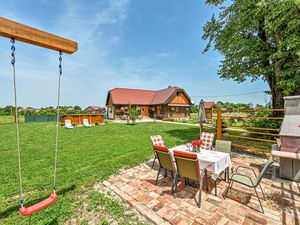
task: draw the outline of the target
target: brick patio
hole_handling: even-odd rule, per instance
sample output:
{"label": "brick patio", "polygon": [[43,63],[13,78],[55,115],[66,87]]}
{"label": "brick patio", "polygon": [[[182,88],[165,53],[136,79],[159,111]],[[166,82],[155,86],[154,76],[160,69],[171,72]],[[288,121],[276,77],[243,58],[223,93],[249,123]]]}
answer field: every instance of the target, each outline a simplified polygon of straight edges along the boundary
{"label": "brick patio", "polygon": [[[300,184],[293,182],[284,181],[277,178],[278,168],[276,162],[263,179],[261,183],[267,198],[267,201],[262,200],[265,212],[263,214],[254,209],[260,209],[259,204],[254,192],[248,188],[235,183],[232,190],[228,192],[228,198],[224,199],[224,193],[228,184],[222,178],[218,179],[217,196],[214,195],[214,186],[212,180],[209,178],[209,191],[205,191],[205,180],[204,178],[202,197],[202,207],[198,209],[195,196],[198,190],[196,184],[190,184],[185,186],[184,182],[179,183],[177,197],[175,200],[170,191],[172,184],[172,178],[161,176],[157,185],[154,185],[157,173],[156,169],[151,170],[151,162],[149,162],[130,169],[121,171],[119,175],[112,176],[108,180],[102,183],[117,194],[125,201],[136,209],[151,222],[155,224],[243,224],[296,224],[300,224]],[[232,158],[234,168],[240,165],[247,165],[259,172],[266,160],[250,156],[233,153]],[[261,197],[262,193],[257,189]]]}

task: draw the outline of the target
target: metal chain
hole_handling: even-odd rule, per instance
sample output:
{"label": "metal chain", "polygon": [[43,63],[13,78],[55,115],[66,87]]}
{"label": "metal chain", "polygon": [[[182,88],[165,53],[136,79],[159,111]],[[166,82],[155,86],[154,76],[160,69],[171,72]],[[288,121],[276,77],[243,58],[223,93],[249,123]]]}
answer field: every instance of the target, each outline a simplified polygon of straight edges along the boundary
{"label": "metal chain", "polygon": [[54,171],[54,192],[56,192],[56,180],[57,162],[58,150],[59,136],[59,132],[60,114],[60,104],[61,86],[62,68],[62,56],[63,54],[61,50],[59,53],[59,73],[58,86],[57,103],[57,112],[56,129],[56,137],[55,154]]}
{"label": "metal chain", "polygon": [[15,45],[15,39],[13,38],[11,38],[11,44],[12,42],[11,49],[11,54],[12,60],[11,58],[11,63],[13,67],[13,82],[14,94],[15,112],[16,133],[18,157],[19,177],[20,189],[20,203],[23,208],[23,206],[24,202],[22,184],[22,176],[21,161],[20,142],[19,122],[18,108],[17,99],[17,93],[16,80],[15,61],[16,63],[15,56],[15,48],[14,43]]}

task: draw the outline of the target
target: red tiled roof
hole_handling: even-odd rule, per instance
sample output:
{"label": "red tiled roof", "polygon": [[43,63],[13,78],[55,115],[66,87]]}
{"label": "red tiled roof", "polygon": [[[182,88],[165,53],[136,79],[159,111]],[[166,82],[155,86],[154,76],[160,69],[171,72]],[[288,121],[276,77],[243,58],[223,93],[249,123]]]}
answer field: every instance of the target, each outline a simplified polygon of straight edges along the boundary
{"label": "red tiled roof", "polygon": [[147,90],[132,89],[122,88],[114,88],[116,89],[112,89],[110,92],[112,98],[113,104],[122,104],[126,105],[130,103],[130,104],[137,105],[149,105],[154,96],[156,92],[155,91]]}
{"label": "red tiled roof", "polygon": [[214,103],[216,102],[204,102],[204,108],[206,109],[210,109],[217,104]]}
{"label": "red tiled roof", "polygon": [[115,88],[110,91],[109,92],[111,96],[113,104],[122,105],[132,104],[135,105],[148,105],[165,104],[170,97],[178,90],[184,90],[178,87],[168,87],[168,88],[157,91],[151,90],[132,89],[124,88]]}
{"label": "red tiled roof", "polygon": [[164,89],[158,91],[157,90],[155,95],[151,102],[151,104],[164,104],[172,95],[177,89],[181,89],[177,87],[171,87]]}

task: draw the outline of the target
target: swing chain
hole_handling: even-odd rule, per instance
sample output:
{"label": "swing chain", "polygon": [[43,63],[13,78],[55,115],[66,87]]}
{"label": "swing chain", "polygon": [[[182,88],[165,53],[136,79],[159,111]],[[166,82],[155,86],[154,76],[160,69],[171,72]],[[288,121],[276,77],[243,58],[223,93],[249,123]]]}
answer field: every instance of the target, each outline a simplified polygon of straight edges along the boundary
{"label": "swing chain", "polygon": [[20,142],[19,123],[19,117],[18,112],[17,95],[16,80],[15,61],[16,63],[15,56],[15,51],[16,49],[14,43],[15,45],[15,40],[14,38],[10,38],[12,39],[10,40],[12,44],[11,47],[11,54],[12,60],[11,58],[11,63],[13,67],[13,78],[14,94],[15,110],[15,114],[16,132],[17,140],[18,158],[19,173],[20,191],[20,201],[21,207],[23,207],[24,201],[23,195],[22,180],[21,158],[20,146]]}
{"label": "swing chain", "polygon": [[11,49],[11,54],[12,60],[11,58],[11,63],[14,67],[15,63],[15,48],[14,43],[15,45],[15,39],[13,38],[11,38],[11,44],[12,42]]}
{"label": "swing chain", "polygon": [[62,76],[62,55],[63,55],[62,51],[59,51],[59,75]]}

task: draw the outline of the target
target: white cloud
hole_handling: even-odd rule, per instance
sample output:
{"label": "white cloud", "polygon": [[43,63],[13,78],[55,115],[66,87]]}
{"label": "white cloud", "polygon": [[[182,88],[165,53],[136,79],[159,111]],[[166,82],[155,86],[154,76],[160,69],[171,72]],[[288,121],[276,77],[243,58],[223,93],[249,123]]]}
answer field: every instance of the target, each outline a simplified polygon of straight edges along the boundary
{"label": "white cloud", "polygon": [[171,51],[173,52],[162,52],[156,55],[158,58],[170,58],[178,56],[177,52]]}

